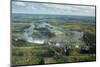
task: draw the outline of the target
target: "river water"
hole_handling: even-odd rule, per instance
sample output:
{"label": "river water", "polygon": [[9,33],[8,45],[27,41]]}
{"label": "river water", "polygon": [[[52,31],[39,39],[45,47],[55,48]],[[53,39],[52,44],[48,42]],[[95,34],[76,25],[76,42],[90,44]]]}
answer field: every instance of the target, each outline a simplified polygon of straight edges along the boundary
{"label": "river water", "polygon": [[[46,40],[47,42],[49,40],[48,37],[47,37],[43,35],[41,36],[43,37],[34,37],[36,38],[32,37],[34,35],[32,35],[34,31],[35,32],[39,32],[39,31],[35,29],[38,28],[38,29],[41,28],[46,28],[50,30],[51,32],[52,30],[55,31],[55,28],[57,30],[56,28],[58,28],[54,26],[44,22],[45,23],[34,24],[32,23],[30,27],[26,29],[24,29],[24,33],[22,34],[20,38],[21,38],[27,41],[27,42],[40,44],[44,44]],[[85,32],[71,31],[65,31],[69,34],[68,35],[62,34],[54,33],[56,38],[60,38],[58,39],[62,38],[65,38],[67,40],[74,40],[81,39],[83,37],[84,33]],[[58,43],[57,45],[59,45]],[[52,28],[52,29],[51,30],[51,28]],[[58,30],[58,31],[59,31],[60,30]],[[72,33],[73,33],[73,34],[72,35]],[[54,30],[53,30],[53,29],[54,29]]]}

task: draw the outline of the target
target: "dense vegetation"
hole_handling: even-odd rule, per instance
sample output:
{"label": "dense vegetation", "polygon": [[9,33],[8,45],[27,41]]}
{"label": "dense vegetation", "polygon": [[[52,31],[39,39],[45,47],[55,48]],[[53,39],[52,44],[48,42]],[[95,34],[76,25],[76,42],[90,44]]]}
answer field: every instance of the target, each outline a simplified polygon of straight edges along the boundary
{"label": "dense vegetation", "polygon": [[[96,28],[95,22],[90,23],[86,22],[79,20],[81,21],[71,22],[70,20],[70,22],[64,19],[51,18],[47,18],[48,22],[47,23],[54,25],[57,29],[52,32],[49,30],[44,28],[38,29],[36,29],[40,32],[34,32],[32,35],[33,38],[38,36],[39,37],[45,36],[46,37],[50,38],[49,40],[54,42],[58,42],[61,41],[65,42],[65,44],[66,46],[64,47],[50,46],[46,43],[42,44],[30,43],[25,40],[22,40],[20,39],[16,41],[15,39],[25,31],[23,30],[30,27],[30,24],[17,24],[19,23],[15,24],[12,24],[13,27],[12,32],[12,62],[14,65],[18,65],[35,64],[44,64],[59,63],[74,62],[78,62],[83,61],[81,62],[88,61],[95,61],[96,59],[96,34],[95,30],[96,32],[95,26]],[[68,30],[73,31],[84,32],[83,38],[76,40],[72,40],[71,38],[68,40],[65,39],[67,38],[57,38],[53,36],[55,36],[54,33],[59,33],[60,30],[62,35],[63,33],[66,36],[73,35],[73,33],[72,32],[68,33]],[[73,44],[76,43],[78,45],[83,45],[81,46],[85,48],[84,49],[78,48],[67,48],[67,44],[68,45],[72,45]],[[34,23],[39,22],[39,19],[25,18],[22,18],[18,19],[15,20],[24,20],[26,21],[27,20],[33,21],[31,22]],[[67,50],[67,53],[66,51],[65,53],[63,48],[66,48]],[[90,49],[85,49],[86,47],[87,45],[89,48]],[[57,28],[57,27],[61,27],[62,28]],[[68,43],[66,43],[67,40]]]}
{"label": "dense vegetation", "polygon": [[20,65],[23,64],[44,64],[48,63],[46,64],[51,63],[58,63],[73,62],[88,61],[95,61],[96,59],[95,53],[94,55],[92,54],[88,54],[88,53],[84,51],[86,53],[81,52],[81,50],[80,49],[72,48],[74,49],[69,49],[67,53],[65,54],[61,53],[63,52],[62,49],[62,48],[51,46],[53,47],[49,46],[42,46],[44,45],[40,46],[42,45],[32,44],[33,45],[29,44],[31,45],[27,44],[29,45],[25,46],[24,45],[20,47],[21,46],[13,47],[12,52],[13,57],[12,62],[14,64]]}

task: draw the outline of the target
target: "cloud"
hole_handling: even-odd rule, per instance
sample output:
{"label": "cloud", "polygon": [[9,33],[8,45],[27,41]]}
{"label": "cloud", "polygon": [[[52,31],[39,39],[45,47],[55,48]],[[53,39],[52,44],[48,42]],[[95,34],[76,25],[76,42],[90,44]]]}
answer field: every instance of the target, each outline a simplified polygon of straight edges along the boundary
{"label": "cloud", "polygon": [[43,4],[50,9],[54,10],[55,9],[60,11],[58,12],[62,11],[60,12],[68,12],[68,11],[76,13],[88,13],[88,14],[92,12],[95,13],[95,7],[87,6],[83,6],[73,5],[69,5],[57,4],[50,4],[52,5],[48,4]]}
{"label": "cloud", "polygon": [[39,3],[37,3],[31,2],[33,3],[29,2],[13,2],[12,5],[12,12],[19,13],[24,13],[39,14],[55,14],[70,15],[76,15],[91,16],[95,16],[95,7],[89,6],[85,6],[71,5],[56,4]]}
{"label": "cloud", "polygon": [[13,4],[20,6],[25,6],[25,3],[23,2],[13,2]]}

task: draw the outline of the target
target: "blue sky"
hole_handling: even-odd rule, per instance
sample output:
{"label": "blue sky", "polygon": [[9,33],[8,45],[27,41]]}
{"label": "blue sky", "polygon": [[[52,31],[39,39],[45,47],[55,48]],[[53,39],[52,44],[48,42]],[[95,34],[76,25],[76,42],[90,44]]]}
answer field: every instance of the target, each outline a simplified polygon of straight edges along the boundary
{"label": "blue sky", "polygon": [[73,5],[69,5],[55,4],[40,3],[28,2],[14,2],[16,1],[12,2],[12,13],[21,13],[36,14],[51,14],[66,15],[71,15],[86,16],[95,16],[95,7],[91,6],[83,6]]}

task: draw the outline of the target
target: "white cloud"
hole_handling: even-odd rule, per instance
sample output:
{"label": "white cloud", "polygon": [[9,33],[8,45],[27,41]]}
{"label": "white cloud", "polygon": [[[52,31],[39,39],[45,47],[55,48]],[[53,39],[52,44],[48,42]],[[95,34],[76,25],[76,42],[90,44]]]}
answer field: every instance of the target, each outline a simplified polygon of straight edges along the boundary
{"label": "white cloud", "polygon": [[23,2],[12,2],[16,5],[21,6],[25,6],[25,3]]}
{"label": "white cloud", "polygon": [[33,13],[42,14],[40,13],[45,14],[43,13],[50,14],[56,14],[71,15],[76,15],[91,16],[95,16],[95,7],[89,6],[85,6],[73,5],[69,5],[65,4],[67,5],[59,4],[53,4],[41,3],[37,3],[31,2],[33,3],[27,2],[13,2],[15,3],[11,6],[15,6],[12,8],[16,11],[15,12],[21,13],[19,12],[26,13],[31,13],[35,14]]}

